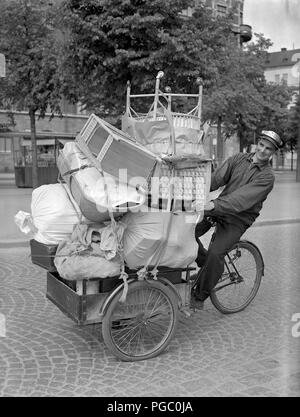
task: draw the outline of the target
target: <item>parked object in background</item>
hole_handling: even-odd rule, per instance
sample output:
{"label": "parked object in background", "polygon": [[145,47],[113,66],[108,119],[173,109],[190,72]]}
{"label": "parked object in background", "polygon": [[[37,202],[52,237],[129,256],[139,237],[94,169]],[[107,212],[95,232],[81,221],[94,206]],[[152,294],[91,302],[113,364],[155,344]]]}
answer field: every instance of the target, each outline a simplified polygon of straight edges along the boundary
{"label": "parked object in background", "polygon": [[135,186],[131,186],[126,183],[126,178],[122,182],[122,178],[116,177],[105,172],[100,172],[83,153],[75,142],[67,142],[57,158],[57,166],[73,197],[76,201],[83,215],[92,221],[97,222],[101,222],[110,219],[110,210],[114,217],[119,217],[130,209],[141,206],[145,201],[145,193],[141,191],[137,190]]}

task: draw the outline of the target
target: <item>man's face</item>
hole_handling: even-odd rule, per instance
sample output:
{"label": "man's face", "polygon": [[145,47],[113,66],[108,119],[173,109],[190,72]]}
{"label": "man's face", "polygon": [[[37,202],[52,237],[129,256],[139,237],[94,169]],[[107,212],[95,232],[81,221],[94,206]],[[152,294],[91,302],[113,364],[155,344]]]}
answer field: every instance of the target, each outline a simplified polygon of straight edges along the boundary
{"label": "man's face", "polygon": [[265,162],[269,160],[271,156],[275,153],[276,149],[274,145],[269,142],[269,141],[264,139],[260,139],[258,143],[255,151],[255,155],[257,160],[257,162]]}

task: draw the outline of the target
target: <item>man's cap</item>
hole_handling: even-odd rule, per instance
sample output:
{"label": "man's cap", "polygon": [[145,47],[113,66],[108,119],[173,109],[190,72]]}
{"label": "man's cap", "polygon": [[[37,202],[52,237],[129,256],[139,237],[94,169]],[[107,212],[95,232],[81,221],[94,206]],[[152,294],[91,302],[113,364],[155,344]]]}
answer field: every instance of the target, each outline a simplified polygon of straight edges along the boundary
{"label": "man's cap", "polygon": [[276,148],[276,149],[280,149],[284,144],[279,135],[273,131],[269,131],[263,130],[261,133],[260,138],[263,139],[267,140],[273,144]]}

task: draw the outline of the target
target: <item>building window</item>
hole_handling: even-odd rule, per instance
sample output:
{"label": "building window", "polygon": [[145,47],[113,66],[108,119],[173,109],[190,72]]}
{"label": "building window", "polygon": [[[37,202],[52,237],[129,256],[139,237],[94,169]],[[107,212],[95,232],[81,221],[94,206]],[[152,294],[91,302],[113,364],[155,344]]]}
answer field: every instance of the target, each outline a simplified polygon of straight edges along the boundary
{"label": "building window", "polygon": [[280,81],[280,74],[275,74],[275,83],[278,83],[279,85]]}
{"label": "building window", "polygon": [[190,7],[188,7],[188,8],[182,11],[181,13],[182,15],[187,17],[191,17],[193,14],[194,9]]}
{"label": "building window", "polygon": [[285,73],[282,75],[282,82],[286,84],[287,84],[288,80],[288,75],[289,74]]}
{"label": "building window", "polygon": [[227,13],[227,9],[226,5],[222,5],[218,4],[217,7],[217,14],[221,16],[225,16]]}
{"label": "building window", "polygon": [[11,139],[4,138],[0,138],[0,153],[7,153],[11,152]]}

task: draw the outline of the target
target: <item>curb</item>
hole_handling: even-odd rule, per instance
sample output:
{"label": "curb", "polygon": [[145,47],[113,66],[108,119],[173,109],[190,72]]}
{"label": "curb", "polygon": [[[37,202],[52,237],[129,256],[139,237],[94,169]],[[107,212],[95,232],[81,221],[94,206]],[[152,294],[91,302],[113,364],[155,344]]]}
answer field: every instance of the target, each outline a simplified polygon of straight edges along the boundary
{"label": "curb", "polygon": [[290,219],[282,219],[266,220],[258,221],[258,222],[253,224],[251,227],[255,227],[270,226],[276,225],[291,224],[300,223],[300,218],[292,218]]}
{"label": "curb", "polygon": [[0,240],[0,249],[2,248],[6,248],[23,247],[29,247],[29,240],[14,239],[10,239],[6,240],[2,239],[4,240]]}
{"label": "curb", "polygon": [[[292,218],[290,219],[281,219],[267,220],[259,221],[251,226],[252,227],[274,226],[274,225],[295,224],[300,223],[300,218]],[[29,247],[29,240],[15,239],[10,239],[6,240],[2,239],[1,241],[0,239],[0,249],[19,247]]]}

